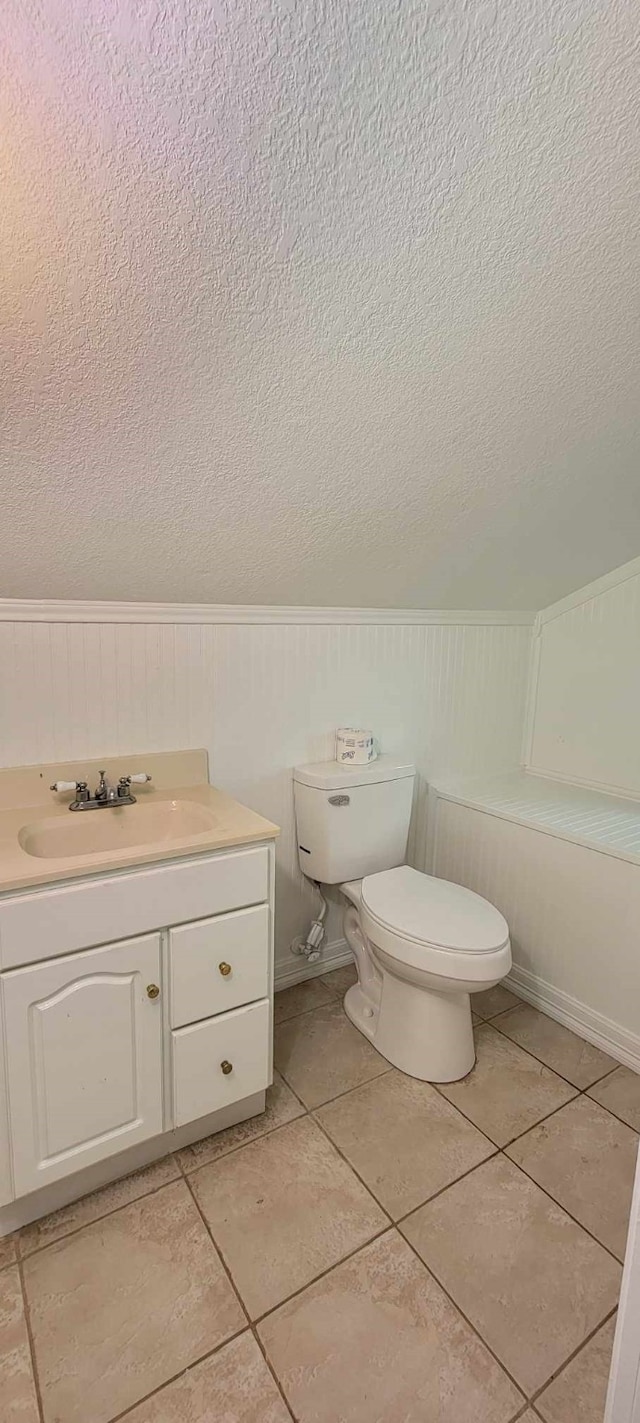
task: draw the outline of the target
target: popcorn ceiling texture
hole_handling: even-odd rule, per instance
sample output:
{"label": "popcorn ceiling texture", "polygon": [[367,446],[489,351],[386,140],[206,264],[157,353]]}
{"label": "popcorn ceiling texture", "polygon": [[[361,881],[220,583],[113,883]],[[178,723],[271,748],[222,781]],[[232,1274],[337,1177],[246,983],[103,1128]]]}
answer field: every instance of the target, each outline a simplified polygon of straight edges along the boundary
{"label": "popcorn ceiling texture", "polygon": [[3,0],[0,29],[3,491],[0,527],[0,591],[4,596],[474,608],[540,607],[636,554],[640,543],[638,280],[638,73],[640,22],[635,0],[163,0]]}

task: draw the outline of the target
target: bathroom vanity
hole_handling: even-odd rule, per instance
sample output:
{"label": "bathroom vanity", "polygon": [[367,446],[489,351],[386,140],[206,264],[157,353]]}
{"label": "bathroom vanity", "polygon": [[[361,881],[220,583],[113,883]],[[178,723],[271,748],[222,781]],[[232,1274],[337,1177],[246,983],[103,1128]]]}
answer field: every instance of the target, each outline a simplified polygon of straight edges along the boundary
{"label": "bathroom vanity", "polygon": [[[0,772],[0,1235],[168,1152],[262,1111],[272,1072],[274,843],[278,828],[208,785],[206,752],[190,752],[113,759],[109,771],[116,776],[142,768],[153,777],[134,803],[75,815],[68,810],[72,796],[57,797],[48,790],[50,781],[75,773],[79,767],[37,767]],[[83,762],[80,769],[92,780],[98,764]]]}

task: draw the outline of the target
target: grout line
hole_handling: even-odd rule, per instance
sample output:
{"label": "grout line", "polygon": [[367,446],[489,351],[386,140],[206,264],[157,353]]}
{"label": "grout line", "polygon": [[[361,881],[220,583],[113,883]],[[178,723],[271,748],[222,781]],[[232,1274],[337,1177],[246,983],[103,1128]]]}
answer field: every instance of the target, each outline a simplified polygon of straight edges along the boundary
{"label": "grout line", "polygon": [[131,1404],[123,1411],[109,1419],[104,1423],[123,1423],[142,1405],[157,1396],[174,1383],[203,1363],[218,1354],[227,1346],[248,1332],[246,1325],[224,1339],[212,1349],[190,1362],[149,1392]]}
{"label": "grout line", "polygon": [[[251,1328],[255,1329],[262,1320],[308,1288],[312,1284],[323,1278],[344,1261],[350,1258],[385,1233],[394,1226],[394,1222],[383,1207],[379,1207],[385,1217],[385,1224],[381,1229],[376,1231],[347,1254],[339,1258],[290,1294],[266,1311],[252,1319],[233,1280],[231,1269],[226,1260],[221,1247],[216,1241],[211,1229],[200,1207],[190,1181],[187,1181],[189,1189],[215,1248],[220,1257],[238,1298],[249,1320]],[[342,1158],[376,1205],[379,1205],[364,1183],[346,1160]],[[342,1154],[317,1122],[315,1123],[322,1132],[338,1155]],[[294,1124],[285,1123],[283,1127],[275,1129],[280,1131],[285,1126]],[[307,1113],[308,1118],[313,1121],[311,1114]],[[297,1117],[296,1121],[302,1120]]]}
{"label": "grout line", "polygon": [[[338,995],[323,983],[321,976],[317,975],[312,978],[303,980],[282,990],[274,989],[274,1028],[282,1026],[298,1017],[321,1008],[326,1007],[328,1003],[334,1003],[340,1000],[345,995]],[[286,1017],[275,1020],[275,1012],[276,1000],[280,993],[284,994],[290,992],[308,983],[316,983],[320,985],[327,996],[325,1001],[316,1003],[310,1008],[304,1008],[294,1011]]]}
{"label": "grout line", "polygon": [[614,1068],[607,1071],[585,1087],[580,1089],[582,1093],[588,1093],[594,1087],[613,1075],[623,1064],[617,1061]]}
{"label": "grout line", "polygon": [[230,1284],[248,1324],[252,1325],[249,1313],[236,1286],[222,1251],[215,1240],[210,1226],[199,1203],[191,1182],[185,1178],[185,1183],[198,1214],[212,1243],[215,1252],[220,1260]]}
{"label": "grout line", "polygon": [[226,1159],[254,1142],[265,1139],[305,1115],[309,1115],[308,1109],[303,1106],[303,1112],[288,1120],[278,1123],[255,1135],[230,1147],[227,1151],[220,1152],[206,1160],[196,1162],[192,1167],[187,1168],[181,1167],[185,1180],[200,1170]]}
{"label": "grout line", "polygon": [[[620,1064],[616,1063],[615,1068],[609,1068],[585,1087],[580,1087],[556,1067],[551,1066],[549,1062],[542,1058],[530,1047],[525,1047],[499,1026],[499,1019],[514,1011],[512,1008],[498,1015],[493,1020],[487,1020],[488,1025],[493,1027],[507,1040],[566,1082],[578,1092],[584,1093],[615,1071]],[[577,1034],[572,1035],[582,1042],[588,1042]],[[565,1025],[556,1024],[561,1028]],[[564,1030],[572,1033],[571,1029]],[[542,1016],[549,1017],[542,1012]]]}
{"label": "grout line", "polygon": [[[373,1076],[351,1086],[338,1093],[334,1096],[314,1105],[308,1106],[299,1098],[307,1113],[311,1114],[337,1101],[362,1087],[370,1085],[390,1073],[400,1071],[390,1064],[389,1066]],[[288,1080],[286,1085],[290,1086]]]}
{"label": "grout line", "polygon": [[512,1046],[539,1065],[543,1067],[555,1077],[559,1078],[561,1082],[572,1088],[574,1093],[578,1093],[583,1090],[557,1070],[553,1068],[546,1062],[529,1049],[524,1047],[495,1025],[498,1020],[492,1020],[479,1025],[482,1027],[489,1027],[495,1030],[504,1041],[510,1042]]}
{"label": "grout line", "polygon": [[334,1096],[309,1107],[294,1089],[281,1067],[275,1067],[282,1078],[304,1108],[306,1113],[310,1114],[365,1086],[381,1078],[391,1072],[401,1071],[390,1064],[379,1072],[368,1078],[345,1089]]}
{"label": "grout line", "polygon": [[401,1236],[416,1258],[436,1282],[456,1311],[465,1321],[475,1336],[514,1385],[522,1397],[526,1399],[525,1391],[493,1349],[482,1336],[479,1330],[458,1303],[431,1266],[426,1263],[413,1244],[403,1233],[399,1232]]}
{"label": "grout line", "polygon": [[487,1128],[480,1127],[476,1121],[465,1112],[464,1108],[455,1103],[451,1102],[442,1089],[441,1084],[430,1084],[438,1091],[440,1096],[453,1107],[484,1136],[493,1143],[497,1151],[503,1151],[529,1132],[561,1111],[580,1095],[578,1089],[574,1089],[574,1096],[568,1099],[552,1109],[537,1120],[533,1122],[512,1138],[503,1143],[496,1143],[490,1136]]}
{"label": "grout line", "polygon": [[[17,1234],[17,1245],[19,1261],[24,1261],[76,1235],[125,1209],[129,1206],[156,1194],[170,1186],[176,1185],[184,1176],[179,1162],[176,1163],[180,1175],[142,1192],[138,1195],[63,1233],[41,1243],[23,1253],[21,1241],[21,1229],[31,1228],[27,1226],[18,1229]],[[102,1187],[96,1188],[97,1192],[108,1190],[110,1186],[116,1185],[129,1179],[134,1172],[122,1178],[118,1178]],[[67,1203],[72,1207],[95,1193],[90,1192],[85,1196],[79,1197],[77,1201]],[[67,1206],[59,1207],[60,1211],[67,1210]],[[37,1220],[29,1224],[38,1224]],[[46,1220],[46,1215],[39,1219]],[[148,1168],[138,1168],[143,1171]],[[55,1211],[50,1215],[56,1215]]]}
{"label": "grout line", "polygon": [[318,1121],[315,1115],[309,1114],[314,1123],[322,1133],[333,1149],[344,1162],[360,1183],[369,1195],[380,1208],[392,1227],[395,1223],[390,1213],[371,1189],[358,1171],[344,1153],[337,1143],[333,1140],[328,1131],[320,1121]]}
{"label": "grout line", "polygon": [[399,1227],[429,1204],[430,1204],[448,1191],[453,1186],[458,1184],[483,1166],[487,1164],[501,1154],[500,1148],[491,1143],[493,1150],[481,1161],[476,1163],[451,1181],[426,1198],[416,1206],[412,1208],[394,1221],[395,1225]]}
{"label": "grout line", "polygon": [[504,1362],[483,1337],[479,1329],[467,1315],[457,1300],[449,1291],[433,1267],[424,1260],[410,1240],[402,1234],[403,1238],[423,1265],[436,1281],[454,1307],[462,1316],[477,1337],[518,1389],[525,1397],[529,1406],[533,1400],[537,1400],[554,1379],[558,1377],[573,1360],[617,1311],[618,1305],[613,1307],[580,1342],[572,1352],[540,1387],[528,1395],[523,1387],[509,1371]]}
{"label": "grout line", "polygon": [[7,1235],[0,1238],[0,1248],[8,1241],[14,1240],[14,1245],[15,1253],[13,1258],[7,1258],[4,1264],[0,1264],[0,1276],[5,1270],[9,1269],[19,1263],[19,1258],[17,1239],[18,1241],[18,1231],[12,1232]]}
{"label": "grout line", "polygon": [[294,1414],[291,1406],[284,1392],[283,1387],[272,1365],[265,1348],[258,1334],[256,1326],[252,1324],[251,1329],[252,1334],[282,1399],[289,1416],[297,1423],[296,1415]]}
{"label": "grout line", "polygon": [[250,1316],[249,1311],[235,1283],[230,1267],[227,1262],[221,1247],[217,1244],[208,1221],[201,1207],[190,1181],[185,1178],[185,1182],[216,1253],[220,1260],[226,1275],[243,1312],[247,1318],[249,1329],[252,1334],[270,1372],[285,1406],[291,1417],[294,1418],[279,1380],[268,1359],[258,1336],[256,1327]]}
{"label": "grout line", "polygon": [[545,1187],[530,1174],[519,1162],[515,1161],[503,1151],[501,1154],[529,1180],[576,1225],[620,1267],[625,1263],[586,1226],[561,1202]]}
{"label": "grout line", "polygon": [[346,1254],[342,1256],[287,1296],[256,1317],[252,1322],[252,1326],[256,1329],[268,1318],[290,1303],[355,1256],[386,1235],[395,1228],[393,1222],[387,1221],[383,1227]]}
{"label": "grout line", "polygon": [[606,1106],[596,1098],[590,1096],[591,1088],[583,1090],[582,1095],[588,1097],[589,1101],[593,1103],[611,1115],[612,1117],[637,1135],[640,1135],[640,1128],[634,1126],[627,1120],[614,1111],[608,1106]]}
{"label": "grout line", "polygon": [[40,1423],[44,1421],[44,1409],[37,1362],[34,1337],[32,1329],[29,1302],[24,1276],[22,1261],[18,1260],[17,1265],[22,1296],[24,1317],[30,1353],[32,1374]]}
{"label": "grout line", "polygon": [[617,1313],[618,1305],[616,1305],[594,1328],[542,1386],[531,1395],[531,1402],[537,1402],[546,1390],[565,1370],[587,1346],[597,1334]]}

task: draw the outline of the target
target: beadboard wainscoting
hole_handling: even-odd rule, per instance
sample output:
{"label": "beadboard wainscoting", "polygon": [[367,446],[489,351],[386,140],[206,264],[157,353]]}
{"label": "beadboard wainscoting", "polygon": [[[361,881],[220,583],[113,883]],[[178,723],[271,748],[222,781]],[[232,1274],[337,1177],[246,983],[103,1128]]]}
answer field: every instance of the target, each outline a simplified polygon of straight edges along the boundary
{"label": "beadboard wainscoting", "polygon": [[519,824],[507,815],[433,795],[429,867],[436,874],[459,883],[487,897],[503,912],[510,926],[513,957],[511,983],[517,993],[635,1070],[640,1072],[640,1039],[637,998],[637,926],[640,915],[640,863],[597,847],[574,842],[548,827]]}
{"label": "beadboard wainscoting", "polygon": [[[299,874],[290,769],[297,763],[331,756],[333,730],[339,724],[371,725],[385,750],[414,760],[419,774],[410,850],[412,862],[424,867],[426,824],[426,787],[430,777],[508,769],[518,764],[525,702],[532,618],[525,614],[470,614],[320,610],[233,609],[44,604],[6,604],[0,611],[0,764],[11,765],[66,760],[127,753],[206,747],[211,781],[282,826],[277,849],[276,922],[276,980],[282,985],[310,972],[289,950],[290,941],[307,926],[316,892]],[[337,902],[330,911],[324,965],[339,961],[344,950]]]}

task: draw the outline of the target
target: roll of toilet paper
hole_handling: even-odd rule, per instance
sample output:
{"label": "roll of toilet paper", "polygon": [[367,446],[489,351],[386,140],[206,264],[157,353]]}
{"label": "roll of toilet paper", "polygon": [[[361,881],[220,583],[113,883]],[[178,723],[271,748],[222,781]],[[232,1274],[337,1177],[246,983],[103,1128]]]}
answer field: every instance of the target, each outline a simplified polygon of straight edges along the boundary
{"label": "roll of toilet paper", "polygon": [[335,758],[338,763],[357,765],[367,764],[375,759],[377,754],[373,733],[369,730],[350,728],[339,728],[336,733],[336,743]]}

